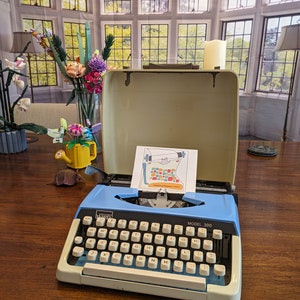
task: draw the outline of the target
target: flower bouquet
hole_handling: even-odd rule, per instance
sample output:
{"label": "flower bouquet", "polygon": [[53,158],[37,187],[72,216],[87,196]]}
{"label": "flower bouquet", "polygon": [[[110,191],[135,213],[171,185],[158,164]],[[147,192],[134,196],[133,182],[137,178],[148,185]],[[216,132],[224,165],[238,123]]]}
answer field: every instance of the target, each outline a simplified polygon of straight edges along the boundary
{"label": "flower bouquet", "polygon": [[82,125],[91,127],[92,129],[98,120],[95,119],[95,114],[98,107],[98,97],[102,94],[103,77],[107,69],[106,61],[110,55],[111,49],[114,42],[114,35],[107,35],[105,42],[105,47],[100,55],[99,49],[92,53],[91,46],[91,42],[90,29],[87,21],[85,27],[85,37],[86,41],[84,50],[81,34],[78,33],[79,56],[75,61],[67,62],[67,56],[66,52],[62,47],[62,42],[58,36],[45,30],[44,34],[39,34],[33,30],[32,34],[37,38],[40,44],[46,51],[50,55],[54,58],[63,76],[73,87],[72,93],[67,102],[67,105],[75,99],[78,101],[79,115],[79,121]]}
{"label": "flower bouquet", "polygon": [[[30,98],[23,98],[28,86],[23,83],[22,76],[27,76],[20,72],[26,67],[26,62],[23,54],[26,50],[28,46],[28,43],[21,54],[16,57],[14,61],[5,60],[7,67],[2,70],[2,63],[0,60],[0,98],[1,104],[0,127],[0,153],[15,153],[24,151],[27,147],[27,143],[26,139],[25,130],[33,131],[38,134],[47,134],[47,128],[33,123],[16,124],[15,121],[14,114],[15,108],[25,112],[28,110],[30,103]],[[15,84],[17,88],[21,93],[15,101],[11,101],[10,92],[10,88],[11,82]],[[5,76],[6,72],[8,76]]]}

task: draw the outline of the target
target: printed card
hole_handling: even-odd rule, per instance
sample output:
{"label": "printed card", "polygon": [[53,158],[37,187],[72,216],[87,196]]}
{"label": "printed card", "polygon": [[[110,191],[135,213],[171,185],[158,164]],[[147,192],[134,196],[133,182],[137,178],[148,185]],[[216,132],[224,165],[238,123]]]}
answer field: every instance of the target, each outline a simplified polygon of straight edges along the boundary
{"label": "printed card", "polygon": [[131,187],[144,191],[156,191],[163,190],[170,193],[178,193],[193,192],[195,191],[197,170],[197,160],[198,152],[197,150],[185,149],[163,148],[157,147],[137,146],[133,174],[131,183]]}

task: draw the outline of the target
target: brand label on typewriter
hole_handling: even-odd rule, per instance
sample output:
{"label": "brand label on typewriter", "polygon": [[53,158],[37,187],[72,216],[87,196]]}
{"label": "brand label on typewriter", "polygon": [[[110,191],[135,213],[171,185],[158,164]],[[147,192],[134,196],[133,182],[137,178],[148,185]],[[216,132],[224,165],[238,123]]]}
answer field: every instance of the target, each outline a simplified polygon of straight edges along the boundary
{"label": "brand label on typewriter", "polygon": [[101,217],[107,218],[105,219],[111,218],[113,217],[113,213],[112,211],[100,210],[96,210],[96,214],[95,216],[96,218]]}

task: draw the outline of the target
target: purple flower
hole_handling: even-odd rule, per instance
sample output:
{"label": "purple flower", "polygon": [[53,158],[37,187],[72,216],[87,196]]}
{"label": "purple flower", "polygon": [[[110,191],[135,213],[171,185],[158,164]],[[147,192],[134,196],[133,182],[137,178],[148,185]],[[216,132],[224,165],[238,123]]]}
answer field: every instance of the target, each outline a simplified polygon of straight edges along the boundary
{"label": "purple flower", "polygon": [[88,65],[92,71],[95,71],[101,73],[105,71],[106,71],[107,67],[106,68],[106,63],[103,59],[101,55],[95,53],[88,63]]}

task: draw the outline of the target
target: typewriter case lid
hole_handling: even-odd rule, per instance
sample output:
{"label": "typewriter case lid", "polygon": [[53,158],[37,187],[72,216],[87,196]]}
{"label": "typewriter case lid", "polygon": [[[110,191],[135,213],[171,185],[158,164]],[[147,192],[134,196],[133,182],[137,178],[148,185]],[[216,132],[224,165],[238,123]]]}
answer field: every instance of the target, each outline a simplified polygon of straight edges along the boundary
{"label": "typewriter case lid", "polygon": [[189,149],[198,149],[197,180],[228,182],[233,186],[235,177],[238,139],[238,118],[239,96],[238,80],[236,74],[230,71],[218,70],[205,71],[193,70],[134,70],[128,69],[110,71],[105,74],[102,101],[101,119],[103,124],[102,137],[104,168],[105,172],[112,174],[132,174],[135,156],[136,146],[148,146]]}

